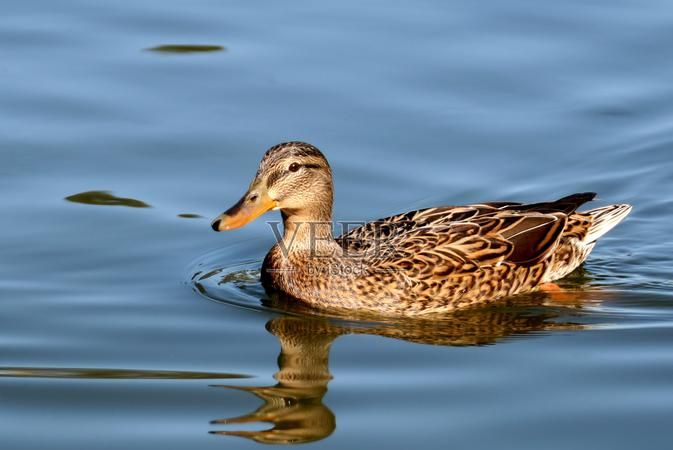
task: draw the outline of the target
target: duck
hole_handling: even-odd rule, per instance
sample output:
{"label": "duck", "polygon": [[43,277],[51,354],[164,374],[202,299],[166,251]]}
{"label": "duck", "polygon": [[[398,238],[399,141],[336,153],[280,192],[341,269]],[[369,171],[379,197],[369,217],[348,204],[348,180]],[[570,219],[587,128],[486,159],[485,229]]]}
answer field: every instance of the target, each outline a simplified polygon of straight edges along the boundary
{"label": "duck", "polygon": [[597,197],[593,192],[576,193],[554,201],[531,203],[501,201],[455,206],[430,207],[402,213],[361,224],[335,237],[333,231],[332,214],[334,193],[332,171],[325,156],[317,147],[304,142],[292,141],[272,146],[264,155],[246,193],[231,207],[211,222],[214,231],[233,230],[244,226],[268,211],[279,210],[282,218],[282,232],[275,227],[276,242],[264,258],[261,270],[261,282],[268,291],[277,292],[315,308],[337,311],[372,313],[387,316],[423,316],[448,313],[467,308],[497,302],[515,295],[535,291],[570,274],[586,260],[598,240],[626,217],[633,207],[627,204],[613,204],[579,212],[577,208]]}

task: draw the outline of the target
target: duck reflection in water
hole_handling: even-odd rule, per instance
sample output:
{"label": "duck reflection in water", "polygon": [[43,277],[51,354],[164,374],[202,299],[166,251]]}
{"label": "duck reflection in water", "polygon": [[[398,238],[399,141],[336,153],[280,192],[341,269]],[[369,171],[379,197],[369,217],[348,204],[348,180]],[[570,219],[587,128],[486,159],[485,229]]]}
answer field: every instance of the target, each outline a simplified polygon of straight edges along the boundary
{"label": "duck reflection in water", "polygon": [[280,340],[281,352],[278,359],[279,371],[274,375],[278,382],[275,386],[248,387],[226,386],[221,387],[250,392],[263,400],[264,404],[252,413],[233,418],[216,420],[212,424],[239,424],[259,422],[273,423],[273,428],[259,431],[215,431],[211,433],[249,438],[258,442],[270,444],[283,444],[304,443],[320,440],[330,435],[336,427],[335,417],[331,410],[323,404],[322,400],[327,390],[327,385],[331,377],[328,366],[329,349],[334,339],[343,332],[340,328],[323,321],[283,317],[274,319],[267,323],[267,329]]}
{"label": "duck reflection in water", "polygon": [[[248,387],[221,385],[217,387],[249,392],[265,402],[255,411],[238,417],[215,420],[211,424],[234,428],[236,424],[267,423],[273,425],[262,430],[211,430],[212,434],[244,437],[260,443],[273,444],[298,444],[320,440],[329,436],[336,428],[335,414],[322,402],[331,378],[328,365],[330,346],[337,337],[348,334],[367,334],[399,339],[422,344],[453,346],[484,345],[493,344],[505,337],[524,334],[550,332],[554,330],[577,330],[583,328],[580,324],[559,320],[564,312],[550,308],[536,308],[547,301],[541,296],[529,298],[526,305],[482,309],[458,312],[437,320],[413,320],[391,323],[366,324],[333,319],[298,317],[280,317],[270,320],[266,326],[267,330],[279,339],[281,350],[278,360],[279,370],[275,375],[278,383],[272,386]],[[291,301],[276,296],[272,301],[276,307],[287,307]]]}

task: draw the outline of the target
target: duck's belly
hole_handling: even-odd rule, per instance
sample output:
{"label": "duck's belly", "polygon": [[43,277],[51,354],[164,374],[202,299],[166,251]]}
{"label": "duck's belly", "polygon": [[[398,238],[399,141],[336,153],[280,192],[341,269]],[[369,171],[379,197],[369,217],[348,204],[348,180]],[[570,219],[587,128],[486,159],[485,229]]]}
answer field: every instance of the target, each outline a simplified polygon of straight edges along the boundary
{"label": "duck's belly", "polygon": [[508,264],[484,267],[472,272],[433,278],[419,279],[408,273],[394,272],[358,274],[347,268],[314,268],[310,270],[292,271],[283,270],[267,272],[265,285],[285,293],[307,304],[324,309],[360,311],[386,315],[400,315],[407,316],[443,313],[480,304],[490,303],[511,295],[532,290],[539,284],[548,268],[548,261],[529,267],[518,267]]}

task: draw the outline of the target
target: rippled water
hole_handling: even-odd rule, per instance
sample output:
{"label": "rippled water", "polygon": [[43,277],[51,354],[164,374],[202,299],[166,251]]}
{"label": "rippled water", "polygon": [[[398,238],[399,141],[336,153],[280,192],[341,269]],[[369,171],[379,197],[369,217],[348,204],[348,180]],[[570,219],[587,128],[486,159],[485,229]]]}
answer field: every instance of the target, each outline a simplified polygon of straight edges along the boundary
{"label": "rippled water", "polygon": [[[27,1],[7,0],[0,21],[0,183],[2,218],[0,225],[0,432],[4,448],[250,448],[257,442],[313,442],[322,448],[495,448],[668,448],[673,412],[673,246],[668,229],[673,207],[673,9],[669,2],[531,2],[516,0],[487,5],[464,1],[377,2],[158,2]],[[263,220],[233,233],[213,234],[208,221],[240,197],[266,147],[292,138],[312,142],[327,154],[335,175],[337,220],[364,220],[426,206],[497,200],[543,201],[578,191],[598,190],[601,203],[624,202],[635,205],[630,217],[600,242],[587,265],[562,283],[570,291],[560,298],[537,294],[484,310],[461,313],[435,321],[386,321],[330,318],[267,296],[256,280],[261,260],[274,239]]]}

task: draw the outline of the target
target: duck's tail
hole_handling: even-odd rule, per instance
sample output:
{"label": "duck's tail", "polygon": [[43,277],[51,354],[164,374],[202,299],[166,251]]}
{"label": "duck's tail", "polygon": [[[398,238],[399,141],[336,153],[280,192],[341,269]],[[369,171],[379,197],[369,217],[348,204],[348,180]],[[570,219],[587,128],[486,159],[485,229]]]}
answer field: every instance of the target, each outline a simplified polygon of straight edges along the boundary
{"label": "duck's tail", "polygon": [[588,232],[583,241],[587,244],[591,244],[601,237],[613,228],[627,216],[633,207],[627,204],[614,204],[581,212],[584,215],[590,216],[592,220]]}

